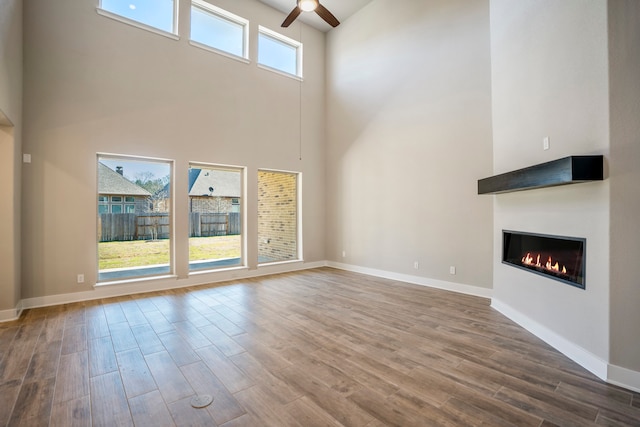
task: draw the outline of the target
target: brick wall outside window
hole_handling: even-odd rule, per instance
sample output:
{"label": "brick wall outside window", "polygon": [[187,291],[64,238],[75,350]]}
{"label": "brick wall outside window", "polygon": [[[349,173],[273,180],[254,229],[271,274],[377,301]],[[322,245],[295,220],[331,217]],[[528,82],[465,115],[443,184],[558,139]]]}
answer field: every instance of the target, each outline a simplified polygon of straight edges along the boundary
{"label": "brick wall outside window", "polygon": [[267,262],[293,260],[298,258],[297,243],[297,175],[290,173],[258,171],[258,236],[259,242],[258,247],[259,263]]}

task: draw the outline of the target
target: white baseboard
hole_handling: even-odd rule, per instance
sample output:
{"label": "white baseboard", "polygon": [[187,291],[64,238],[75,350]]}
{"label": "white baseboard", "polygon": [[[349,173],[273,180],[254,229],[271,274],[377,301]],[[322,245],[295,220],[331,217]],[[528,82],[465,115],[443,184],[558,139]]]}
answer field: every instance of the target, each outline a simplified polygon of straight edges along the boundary
{"label": "white baseboard", "polygon": [[302,262],[280,263],[261,266],[256,270],[242,269],[230,269],[209,274],[194,274],[186,279],[179,279],[174,276],[170,276],[162,278],[117,283],[106,285],[95,286],[93,290],[72,293],[53,295],[23,299],[21,307],[27,309],[78,302],[158,291],[210,284],[275,274],[323,267],[327,265],[325,261],[303,263]]}
{"label": "white baseboard", "polygon": [[492,289],[484,288],[476,286],[451,282],[404,274],[369,268],[329,261],[328,260],[327,266],[348,271],[394,280],[435,288],[475,296],[486,298],[491,298],[492,294]]}
{"label": "white baseboard", "polygon": [[4,322],[16,320],[19,318],[23,310],[23,308],[22,301],[19,301],[16,307],[12,309],[4,310],[0,310],[0,322]]}
{"label": "white baseboard", "polygon": [[608,377],[607,381],[612,384],[629,389],[636,392],[640,393],[640,372],[631,370],[626,368],[610,364],[608,371]]}
{"label": "white baseboard", "polygon": [[492,299],[491,307],[495,309],[556,349],[604,381],[633,391],[640,392],[640,372],[617,366],[611,364],[563,337],[499,300]]}

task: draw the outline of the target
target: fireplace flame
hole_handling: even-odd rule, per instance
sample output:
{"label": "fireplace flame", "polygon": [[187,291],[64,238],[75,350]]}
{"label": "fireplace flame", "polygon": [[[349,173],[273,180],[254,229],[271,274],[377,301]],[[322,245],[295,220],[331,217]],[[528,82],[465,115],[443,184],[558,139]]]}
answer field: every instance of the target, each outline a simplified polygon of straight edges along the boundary
{"label": "fireplace flame", "polygon": [[543,267],[540,260],[541,255],[537,254],[534,263],[534,258],[531,253],[527,253],[521,260],[524,265],[534,266],[535,267],[544,268],[551,271],[557,272],[561,272],[565,275],[567,272],[565,266],[560,266],[559,261],[553,261],[551,256],[549,256],[547,261]]}

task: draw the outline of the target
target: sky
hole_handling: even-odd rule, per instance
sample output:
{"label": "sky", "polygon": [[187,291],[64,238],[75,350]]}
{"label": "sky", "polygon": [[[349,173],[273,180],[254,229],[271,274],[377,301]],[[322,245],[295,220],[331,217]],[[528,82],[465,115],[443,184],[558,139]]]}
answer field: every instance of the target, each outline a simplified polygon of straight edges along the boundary
{"label": "sky", "polygon": [[169,32],[173,32],[173,16],[174,4],[173,0],[101,0],[101,8],[125,17],[163,30]]}
{"label": "sky", "polygon": [[100,158],[99,162],[115,171],[117,166],[123,166],[123,175],[131,181],[135,181],[139,173],[151,172],[153,175],[153,179],[162,178],[170,174],[170,165],[167,163],[163,163],[143,161],[133,160]]}

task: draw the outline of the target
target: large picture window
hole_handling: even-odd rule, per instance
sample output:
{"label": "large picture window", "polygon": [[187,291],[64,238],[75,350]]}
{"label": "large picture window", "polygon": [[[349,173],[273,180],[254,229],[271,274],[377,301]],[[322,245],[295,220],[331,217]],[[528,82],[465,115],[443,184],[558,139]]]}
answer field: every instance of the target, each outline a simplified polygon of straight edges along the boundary
{"label": "large picture window", "polygon": [[258,40],[258,63],[262,66],[281,72],[295,76],[302,77],[302,45],[301,43],[270,30],[264,27],[260,26]]}
{"label": "large picture window", "polygon": [[242,265],[242,209],[243,169],[236,168],[190,163],[188,182],[189,226],[189,271],[202,271]]}
{"label": "large picture window", "polygon": [[214,6],[207,2],[200,0],[192,0],[191,13],[191,43],[201,47],[211,48],[218,51],[246,59],[248,58],[248,26],[249,22],[245,19],[219,8]]}
{"label": "large picture window", "polygon": [[297,173],[263,170],[258,170],[258,264],[297,260],[300,260],[299,229],[298,199],[299,189],[299,174]]}
{"label": "large picture window", "polygon": [[97,206],[98,282],[107,282],[139,277],[168,274],[172,272],[171,259],[171,174],[172,164],[168,161],[122,156],[98,155],[97,172]]}
{"label": "large picture window", "polygon": [[99,0],[98,13],[126,22],[138,23],[150,29],[155,29],[172,34],[177,34],[177,0]]}

